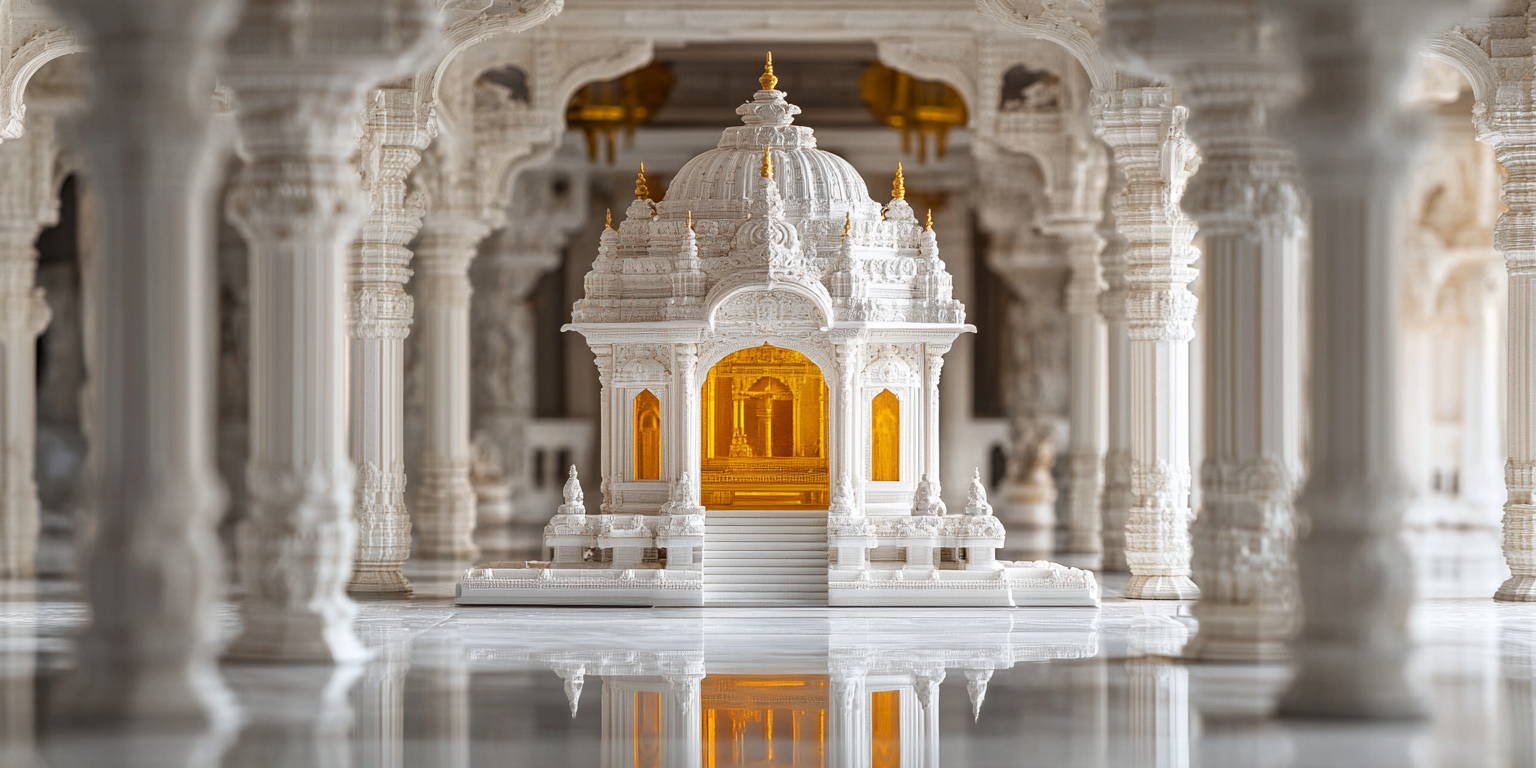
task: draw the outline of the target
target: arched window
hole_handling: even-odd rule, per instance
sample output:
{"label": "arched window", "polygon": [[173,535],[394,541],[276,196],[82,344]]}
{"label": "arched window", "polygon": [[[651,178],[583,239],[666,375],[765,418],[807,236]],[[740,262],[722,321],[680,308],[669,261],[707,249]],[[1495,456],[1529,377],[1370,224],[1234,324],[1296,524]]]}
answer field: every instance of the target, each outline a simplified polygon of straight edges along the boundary
{"label": "arched window", "polygon": [[887,389],[878,394],[871,403],[871,481],[900,481],[900,399]]}
{"label": "arched window", "polygon": [[634,398],[634,415],[633,420],[634,480],[661,480],[661,419],[659,398],[648,390],[644,390]]}

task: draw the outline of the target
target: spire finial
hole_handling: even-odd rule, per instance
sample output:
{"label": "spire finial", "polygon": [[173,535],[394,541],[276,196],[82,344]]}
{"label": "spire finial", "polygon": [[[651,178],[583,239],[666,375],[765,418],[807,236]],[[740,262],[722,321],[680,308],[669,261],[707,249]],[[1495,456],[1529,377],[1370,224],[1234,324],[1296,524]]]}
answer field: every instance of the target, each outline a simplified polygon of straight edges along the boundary
{"label": "spire finial", "polygon": [[845,213],[845,222],[842,234],[843,237],[848,237],[851,232],[851,212]]}
{"label": "spire finial", "polygon": [[924,231],[933,232],[932,212],[931,208],[927,209]]}
{"label": "spire finial", "polygon": [[899,160],[893,185],[892,192],[892,199],[904,199],[905,195],[905,186],[902,166]]}
{"label": "spire finial", "polygon": [[611,208],[608,208],[606,212],[606,220],[605,231],[613,231],[612,222],[612,217]]}
{"label": "spire finial", "polygon": [[762,178],[773,178],[774,170],[770,152],[771,148],[765,145],[760,170],[760,174]]}
{"label": "spire finial", "polygon": [[764,72],[759,80],[762,90],[774,90],[779,79],[774,75],[771,50],[767,53]]}
{"label": "spire finial", "polygon": [[637,199],[649,200],[649,190],[646,182],[645,171],[643,162],[641,162],[639,168],[636,181],[635,195]]}
{"label": "spire finial", "polygon": [[688,209],[686,215],[686,224],[687,228],[691,233],[694,229],[693,220],[691,209]]}

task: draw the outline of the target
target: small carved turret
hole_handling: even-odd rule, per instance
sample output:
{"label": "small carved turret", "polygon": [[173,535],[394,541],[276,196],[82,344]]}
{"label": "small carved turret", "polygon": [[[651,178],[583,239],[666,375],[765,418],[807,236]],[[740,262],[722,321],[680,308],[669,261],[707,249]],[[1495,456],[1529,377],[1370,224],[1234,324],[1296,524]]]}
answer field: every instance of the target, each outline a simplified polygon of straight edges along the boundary
{"label": "small carved turret", "polygon": [[968,492],[965,514],[971,516],[993,516],[993,510],[987,499],[987,495],[979,474],[979,468],[975,468]]}
{"label": "small carved turret", "polygon": [[565,515],[586,515],[583,492],[579,482],[576,466],[572,464],[569,469],[567,479],[562,490],[564,502],[558,509],[558,514]]}
{"label": "small carved turret", "polygon": [[947,507],[940,497],[940,490],[937,482],[932,481],[926,472],[921,477],[915,492],[911,514],[917,516],[944,516],[947,512]]}

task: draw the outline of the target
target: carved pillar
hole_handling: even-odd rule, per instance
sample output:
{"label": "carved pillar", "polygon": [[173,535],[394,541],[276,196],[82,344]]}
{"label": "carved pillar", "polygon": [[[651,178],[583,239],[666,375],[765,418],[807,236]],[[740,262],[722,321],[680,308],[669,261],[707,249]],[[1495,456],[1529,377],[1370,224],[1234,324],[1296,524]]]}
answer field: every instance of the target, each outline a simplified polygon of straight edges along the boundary
{"label": "carved pillar", "polygon": [[407,179],[435,132],[419,93],[407,83],[370,90],[365,107],[361,164],[363,182],[370,206],[351,249],[348,323],[350,334],[349,454],[357,469],[353,515],[357,528],[357,549],[348,589],[353,592],[408,593],[412,588],[399,569],[410,554],[411,523],[404,496],[406,484],[403,432],[404,396],[404,341],[410,330],[414,302],[403,288],[412,273],[407,267],[412,255],[407,246],[420,228],[423,208],[418,195],[407,193]]}
{"label": "carved pillar", "polygon": [[837,669],[830,674],[826,739],[825,765],[829,768],[858,768],[869,765],[870,758],[869,695],[865,689],[865,670],[847,670]]}
{"label": "carved pillar", "polygon": [[600,489],[602,500],[600,507],[600,514],[612,514],[614,506],[611,497],[611,478],[615,476],[622,477],[622,472],[611,466],[614,451],[612,446],[619,437],[612,434],[614,418],[610,401],[610,388],[612,383],[613,361],[613,346],[600,344],[592,346],[594,357],[594,364],[598,371],[600,388],[599,401],[599,447]]}
{"label": "carved pillar", "polygon": [[1061,410],[1066,407],[1067,349],[1066,318],[1061,301],[1067,273],[1053,256],[1038,257],[1032,249],[1050,250],[1054,244],[1031,234],[1024,252],[1017,246],[1000,249],[989,255],[994,270],[1002,274],[1017,298],[1008,309],[1009,333],[1012,351],[1008,375],[1010,432],[1012,449],[998,512],[1009,530],[1008,549],[1030,559],[1048,556],[1054,548],[1057,490],[1052,472],[1056,457]]}
{"label": "carved pillar", "polygon": [[53,182],[55,155],[53,119],[36,113],[28,119],[23,136],[0,143],[0,373],[0,476],[0,578],[33,577],[40,527],[38,491],[34,476],[37,412],[36,340],[51,318],[42,288],[36,287],[37,253],[34,244],[42,228],[57,221],[58,205]]}
{"label": "carved pillar", "polygon": [[1125,554],[1132,576],[1124,595],[1134,599],[1190,599],[1200,594],[1190,577],[1190,420],[1189,343],[1194,334],[1195,297],[1186,287],[1196,274],[1191,265],[1197,253],[1190,243],[1197,229],[1178,207],[1186,179],[1199,162],[1195,149],[1184,133],[1185,109],[1173,105],[1171,89],[1121,75],[1120,87],[1094,95],[1095,130],[1109,146],[1128,183],[1113,205],[1117,226],[1126,239],[1127,330],[1130,343],[1130,394],[1132,437],[1132,492],[1136,500],[1126,520]]}
{"label": "carved pillar", "polygon": [[[1106,438],[1104,462],[1104,487],[1100,503],[1103,523],[1103,571],[1128,572],[1125,556],[1125,523],[1134,500],[1131,488],[1130,346],[1126,313],[1127,285],[1125,279],[1126,260],[1124,250],[1125,241],[1115,226],[1112,206],[1107,206],[1106,217],[1099,230],[1106,242],[1100,257],[1105,286],[1098,298],[1098,306],[1105,323]],[[1109,190],[1123,188],[1123,179],[1115,168]]]}
{"label": "carved pillar", "polygon": [[673,401],[675,422],[681,425],[682,439],[672,440],[674,456],[671,464],[674,481],[681,472],[687,471],[696,491],[701,473],[701,407],[698,378],[698,356],[696,344],[674,344],[672,368],[675,383]]}
{"label": "carved pillar", "polygon": [[[477,494],[480,523],[507,523],[517,514],[520,496],[526,491],[527,472],[523,464],[525,432],[534,412],[535,387],[534,320],[528,298],[541,275],[560,266],[564,234],[547,222],[524,220],[511,223],[493,238],[485,255],[475,260],[471,269],[474,292],[472,303],[474,454],[472,480]],[[526,510],[520,522],[530,525],[543,525],[550,511],[546,510]],[[546,190],[532,190],[529,194],[544,194]]]}
{"label": "carved pillar", "polygon": [[481,241],[490,233],[491,227],[477,216],[448,209],[428,211],[418,243],[416,278],[418,282],[420,351],[423,357],[425,409],[422,467],[416,495],[416,522],[422,556],[460,560],[471,559],[479,553],[473,539],[476,521],[476,498],[470,479],[471,450],[470,429],[470,284],[467,271]]}
{"label": "carved pillar", "polygon": [[59,710],[79,720],[219,720],[227,713],[227,695],[214,666],[215,603],[222,577],[214,528],[223,504],[213,460],[213,263],[209,223],[214,220],[210,118],[217,46],[227,31],[236,4],[227,0],[53,0],[52,6],[72,14],[72,28],[86,38],[95,97],[78,130],[98,211],[99,255],[91,366],[94,422],[90,429],[92,461],[97,479],[95,547],[82,551],[80,561],[90,563],[84,587],[93,619],[78,641],[78,668]]}
{"label": "carved pillar", "polygon": [[939,385],[943,362],[943,355],[950,350],[950,343],[924,343],[925,366],[924,375],[924,472],[930,479],[933,484],[933,493],[936,499],[939,493],[940,467],[940,433],[939,429],[940,407],[939,399],[940,393]]}
{"label": "carved pillar", "polygon": [[1408,614],[1412,593],[1410,561],[1399,535],[1409,490],[1398,464],[1395,368],[1398,283],[1395,275],[1401,238],[1399,193],[1414,121],[1400,108],[1401,81],[1421,43],[1418,36],[1464,4],[1442,0],[1285,0],[1274,5],[1291,18],[1306,80],[1315,85],[1282,124],[1297,153],[1313,202],[1311,311],[1309,468],[1298,506],[1310,521],[1310,532],[1296,547],[1305,625],[1290,647],[1297,669],[1281,711],[1297,716],[1398,717],[1421,711],[1404,675],[1409,653]]}
{"label": "carved pillar", "polygon": [[1065,520],[1067,552],[1093,554],[1103,550],[1103,530],[1101,514],[1101,497],[1104,487],[1106,404],[1106,324],[1099,312],[1098,297],[1104,287],[1099,258],[1106,241],[1098,234],[1096,221],[1055,229],[1058,238],[1064,242],[1071,274],[1066,290],[1066,310],[1068,315],[1070,372],[1068,475]]}
{"label": "carved pillar", "polygon": [[238,119],[248,160],[228,200],[229,215],[250,245],[251,361],[249,516],[239,530],[240,572],[247,594],[241,635],[228,650],[231,657],[253,659],[348,660],[366,654],[350,628],[355,607],[343,592],[351,574],[357,531],[352,519],[353,467],[347,453],[346,254],[364,208],[352,159],[356,149],[353,132],[367,86],[416,67],[436,37],[436,10],[425,0],[384,8],[369,0],[327,0],[295,14],[294,0],[252,0],[229,44],[231,60],[224,75],[239,99]]}
{"label": "carved pillar", "polygon": [[833,484],[835,488],[840,486],[844,475],[848,476],[858,502],[858,507],[862,512],[864,483],[867,478],[867,469],[859,458],[858,417],[858,386],[863,360],[863,341],[852,334],[838,334],[834,332],[834,352],[837,366],[834,399],[835,418],[832,433],[833,446],[829,456],[834,459],[833,468],[837,477]]}
{"label": "carved pillar", "polygon": [[1296,528],[1292,498],[1301,476],[1301,267],[1306,234],[1305,207],[1292,151],[1271,136],[1266,117],[1295,98],[1301,85],[1282,60],[1275,34],[1265,28],[1259,0],[1182,0],[1178,4],[1122,3],[1110,7],[1112,28],[1159,30],[1147,64],[1171,77],[1190,107],[1189,131],[1199,144],[1203,160],[1184,197],[1183,208],[1200,223],[1205,249],[1203,269],[1207,319],[1204,462],[1201,469],[1202,509],[1193,526],[1193,571],[1202,596],[1194,610],[1201,624],[1190,655],[1222,661],[1282,661],[1285,641],[1296,630],[1298,610],[1293,550]]}

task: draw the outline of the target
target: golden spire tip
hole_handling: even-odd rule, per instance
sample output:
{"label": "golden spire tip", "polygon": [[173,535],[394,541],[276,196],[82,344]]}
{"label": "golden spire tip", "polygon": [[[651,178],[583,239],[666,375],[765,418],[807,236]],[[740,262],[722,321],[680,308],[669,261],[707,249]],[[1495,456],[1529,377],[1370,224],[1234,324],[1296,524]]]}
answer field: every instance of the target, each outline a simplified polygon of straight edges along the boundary
{"label": "golden spire tip", "polygon": [[693,230],[693,219],[691,209],[688,209],[686,215],[686,226],[691,233]]}
{"label": "golden spire tip", "polygon": [[612,215],[611,208],[608,208],[606,214],[606,221],[605,230],[612,231]]}
{"label": "golden spire tip", "polygon": [[932,212],[931,208],[927,210],[925,225],[924,229],[929,232],[933,231]]}
{"label": "golden spire tip", "polygon": [[774,90],[779,79],[774,75],[771,51],[768,51],[766,59],[764,72],[759,80],[762,90]]}
{"label": "golden spire tip", "polygon": [[762,160],[760,168],[760,174],[762,178],[773,178],[774,173],[774,169],[771,157],[771,147],[765,146]]}
{"label": "golden spire tip", "polygon": [[899,160],[893,185],[892,192],[892,199],[904,199],[905,193],[905,188],[903,170]]}
{"label": "golden spire tip", "polygon": [[851,212],[845,213],[845,222],[842,234],[843,237],[848,237],[851,232]]}
{"label": "golden spire tip", "polygon": [[646,182],[645,171],[643,162],[641,162],[637,176],[636,183],[635,194],[637,199],[642,199],[649,200],[649,190]]}

